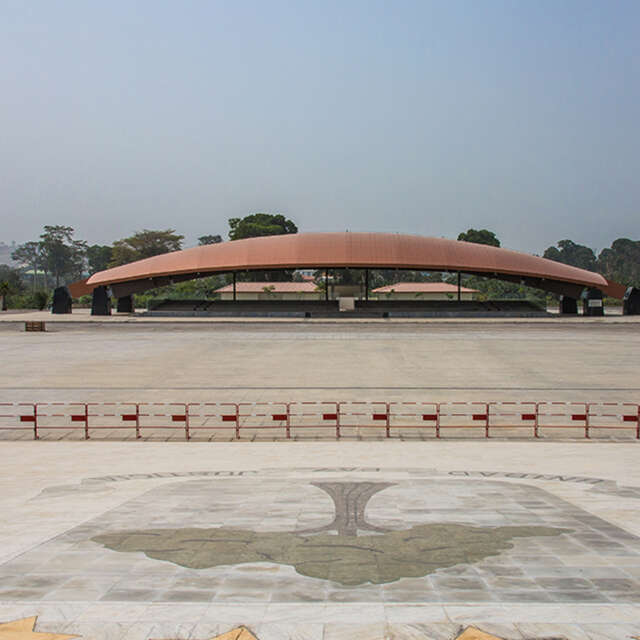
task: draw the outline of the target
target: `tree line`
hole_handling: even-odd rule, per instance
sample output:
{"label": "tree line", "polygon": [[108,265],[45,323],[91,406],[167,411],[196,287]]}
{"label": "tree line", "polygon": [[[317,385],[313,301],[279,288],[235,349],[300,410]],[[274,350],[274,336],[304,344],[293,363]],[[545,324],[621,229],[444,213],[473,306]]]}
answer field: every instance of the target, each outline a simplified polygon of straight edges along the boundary
{"label": "tree line", "polygon": [[[45,307],[52,288],[81,279],[102,270],[181,249],[184,237],[173,229],[157,230],[144,229],[109,245],[90,244],[75,238],[72,226],[46,225],[38,239],[19,245],[12,253],[12,259],[22,266],[17,269],[0,264],[0,296],[6,306],[7,299],[14,306]],[[640,287],[640,242],[620,237],[597,255],[591,248],[566,239],[546,249],[543,254],[544,258],[600,273],[609,279],[631,286]],[[299,230],[295,222],[279,214],[257,213],[240,218],[229,218],[228,240],[295,233]],[[465,276],[463,285],[480,290],[481,297],[500,298],[544,298],[545,293],[519,285],[475,276]],[[401,281],[456,281],[454,274],[387,270],[370,270],[370,288]],[[228,276],[213,276],[199,280],[172,285],[150,295],[169,295],[206,297],[213,289],[227,283]],[[470,229],[459,234],[458,240],[500,247],[501,243],[495,232],[485,229]],[[292,280],[295,274],[290,271],[243,274],[240,279],[265,280]],[[342,284],[355,284],[362,281],[362,270],[347,269],[334,273],[335,282]],[[199,246],[224,242],[220,234],[208,234],[198,237]],[[315,277],[319,287],[323,286],[322,273],[318,272]]]}
{"label": "tree line", "polygon": [[[100,271],[132,262],[182,249],[184,237],[173,229],[157,230],[144,229],[128,237],[114,241],[111,245],[90,244],[74,237],[75,233],[73,227],[58,225],[46,225],[38,239],[19,245],[11,254],[12,259],[22,266],[15,268],[0,264],[0,296],[3,309],[9,304],[14,307],[31,308],[43,308],[47,305],[52,289],[76,281]],[[288,233],[297,233],[298,229],[294,222],[279,214],[256,213],[242,218],[230,218],[228,234],[229,240]],[[226,284],[227,276],[213,277],[163,288],[154,294],[206,295],[214,288]],[[198,245],[208,245],[223,242],[223,237],[218,234],[205,234],[198,238]]]}

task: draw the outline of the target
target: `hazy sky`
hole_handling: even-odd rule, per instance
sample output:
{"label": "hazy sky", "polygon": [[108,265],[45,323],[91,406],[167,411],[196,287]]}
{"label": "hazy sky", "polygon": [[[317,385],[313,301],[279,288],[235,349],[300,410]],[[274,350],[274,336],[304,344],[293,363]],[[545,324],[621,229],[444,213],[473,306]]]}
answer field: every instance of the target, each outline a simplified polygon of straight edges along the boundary
{"label": "hazy sky", "polygon": [[255,212],[280,212],[295,220],[302,231],[336,230],[393,231],[452,237],[471,226],[493,229],[508,247],[537,253],[566,236],[599,250],[621,235],[640,240],[640,4],[639,0],[379,1],[318,0],[314,2],[256,1],[0,0],[0,182],[1,240],[22,242],[36,237],[44,224],[70,224],[88,242],[106,243],[144,228],[177,228],[191,245],[200,234],[227,233],[227,218]]}

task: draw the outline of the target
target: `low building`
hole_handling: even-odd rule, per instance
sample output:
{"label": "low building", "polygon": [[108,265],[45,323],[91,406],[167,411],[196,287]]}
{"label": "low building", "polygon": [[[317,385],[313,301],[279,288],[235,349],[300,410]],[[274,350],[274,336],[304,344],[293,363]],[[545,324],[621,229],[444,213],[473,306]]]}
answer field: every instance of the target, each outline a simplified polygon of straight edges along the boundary
{"label": "low building", "polygon": [[[458,296],[458,289],[457,285],[443,282],[401,282],[377,288],[371,291],[371,297],[375,297],[379,300],[413,300],[418,301],[422,300],[426,301],[433,300],[457,300]],[[469,300],[473,300],[477,290],[464,287],[460,287],[460,299],[465,301]]]}
{"label": "low building", "polygon": [[[319,290],[314,282],[236,282],[236,300],[315,300],[324,299],[324,294],[322,290]],[[229,284],[214,291],[218,295],[220,300],[233,300],[233,285]]]}

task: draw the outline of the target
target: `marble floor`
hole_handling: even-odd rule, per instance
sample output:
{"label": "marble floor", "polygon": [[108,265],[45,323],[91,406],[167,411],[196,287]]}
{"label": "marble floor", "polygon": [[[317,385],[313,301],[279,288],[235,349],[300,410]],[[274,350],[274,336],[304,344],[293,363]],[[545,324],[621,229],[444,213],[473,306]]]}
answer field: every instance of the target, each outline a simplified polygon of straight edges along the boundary
{"label": "marble floor", "polygon": [[4,442],[0,489],[0,639],[4,623],[37,616],[36,631],[104,640],[161,638],[208,639],[243,626],[259,640],[284,639],[336,640],[343,639],[565,638],[569,640],[628,638],[640,635],[640,471],[635,443],[392,442],[239,443]]}

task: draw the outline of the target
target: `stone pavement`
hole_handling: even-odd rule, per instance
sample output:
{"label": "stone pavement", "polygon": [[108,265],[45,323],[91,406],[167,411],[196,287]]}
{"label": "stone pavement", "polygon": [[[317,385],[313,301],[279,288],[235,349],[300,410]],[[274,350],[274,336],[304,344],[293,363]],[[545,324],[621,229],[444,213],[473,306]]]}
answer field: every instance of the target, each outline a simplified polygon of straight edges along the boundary
{"label": "stone pavement", "polygon": [[153,442],[4,442],[0,486],[3,525],[0,534],[0,623],[38,615],[37,631],[99,639],[210,638],[244,625],[259,639],[424,638],[454,640],[470,625],[499,638],[622,639],[640,635],[640,468],[634,443],[454,442],[154,443]]}
{"label": "stone pavement", "polygon": [[[356,322],[209,321],[181,323],[166,319],[150,322],[113,317],[103,321],[82,321],[81,314],[73,314],[74,321],[48,321],[47,333],[24,333],[21,324],[6,320],[20,314],[8,314],[0,325],[0,352],[4,366],[0,371],[0,402],[101,402],[226,403],[332,401],[437,402],[475,401],[594,402],[638,402],[640,387],[636,356],[640,343],[638,317],[529,321],[497,320],[492,321]],[[41,438],[83,437],[83,424],[66,421],[77,429],[41,430]],[[184,439],[180,424],[173,430],[143,430],[143,438]],[[94,431],[92,438],[134,438],[134,429]],[[219,440],[235,436],[232,431],[213,430],[194,433],[195,438]],[[593,437],[634,437],[633,424],[624,422],[625,431],[593,432]],[[283,429],[244,433],[250,438],[283,438]],[[6,431],[0,423],[0,438],[33,438],[32,432]],[[318,433],[294,431],[293,437],[332,437],[331,428]],[[381,437],[372,429],[343,434],[353,437]],[[433,429],[413,430],[409,437],[433,438]],[[579,429],[574,432],[543,432],[543,436],[580,437]],[[447,436],[472,434],[447,432]]]}
{"label": "stone pavement", "polygon": [[[627,639],[640,635],[640,470],[637,441],[557,441],[309,440],[294,442],[121,442],[122,433],[103,431],[102,440],[76,441],[85,427],[47,431],[40,442],[20,441],[8,430],[0,443],[0,640],[63,640],[72,635],[98,640],[205,639],[229,633],[220,640],[358,640]],[[38,313],[0,315],[0,402],[257,402],[321,400],[629,402],[640,402],[637,354],[640,341],[638,318],[389,322],[183,321],[129,318],[90,319],[81,313],[61,322],[46,313],[47,333],[24,333],[20,324]],[[184,438],[181,426],[165,438]]]}
{"label": "stone pavement", "polygon": [[431,400],[590,400],[633,401],[640,388],[636,354],[640,345],[640,318],[632,316],[606,319],[598,322],[553,320],[540,322],[480,321],[344,323],[268,322],[149,323],[103,322],[49,322],[47,333],[24,333],[21,323],[0,322],[0,352],[4,366],[0,372],[0,391],[5,401],[84,401],[88,400],[185,402],[348,399]]}

